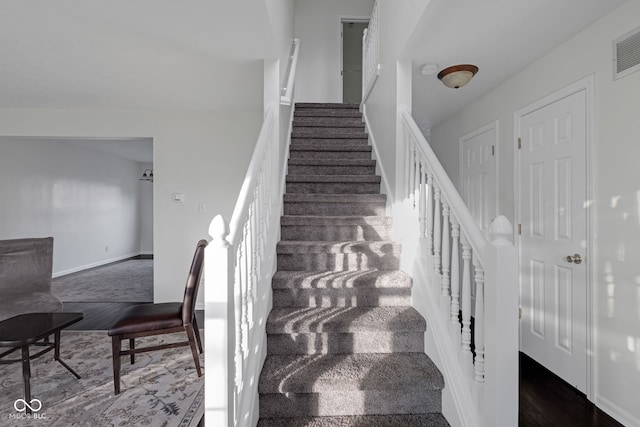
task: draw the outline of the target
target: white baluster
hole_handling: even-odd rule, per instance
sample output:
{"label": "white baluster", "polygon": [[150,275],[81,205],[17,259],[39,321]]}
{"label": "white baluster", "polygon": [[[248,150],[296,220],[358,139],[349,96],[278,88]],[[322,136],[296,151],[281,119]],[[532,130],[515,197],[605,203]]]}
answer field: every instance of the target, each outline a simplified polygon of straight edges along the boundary
{"label": "white baluster", "polygon": [[440,305],[444,319],[448,319],[450,311],[450,275],[449,277],[450,269],[450,228],[449,224],[450,212],[450,208],[447,202],[443,200],[443,206],[442,210],[443,214],[442,235],[442,243],[441,247],[442,253],[442,259],[441,294]]}
{"label": "white baluster", "polygon": [[426,172],[425,163],[423,160],[420,164],[420,182],[419,186],[420,190],[419,199],[419,213],[420,235],[423,239],[427,237],[427,184],[426,179],[427,177]]}
{"label": "white baluster", "polygon": [[245,337],[243,344],[243,354],[244,358],[248,357],[249,351],[249,345],[248,341],[249,337],[249,297],[248,299],[251,278],[250,277],[250,269],[251,255],[249,251],[248,242],[249,238],[248,233],[248,222],[245,222],[243,228],[243,237],[241,243],[244,256],[244,261],[241,265],[243,279],[242,296],[242,310],[243,314],[242,323],[243,333]]}
{"label": "white baluster", "polygon": [[470,346],[471,342],[471,330],[470,326],[471,322],[471,262],[471,248],[463,236],[462,242],[463,277],[462,280],[462,332],[461,347],[462,351],[461,358],[461,363],[463,371],[469,380],[471,380],[473,359]]}
{"label": "white baluster", "polygon": [[409,147],[410,147],[409,178],[409,193],[411,202],[413,207],[415,207],[415,193],[414,189],[415,181],[415,167],[416,159],[415,154],[416,154],[414,138],[410,138]]}
{"label": "white baluster", "polygon": [[441,208],[441,192],[440,188],[434,185],[434,212],[433,210],[434,218],[433,232],[434,234],[433,238],[434,254],[434,270],[437,274],[441,274],[441,246],[442,242],[441,237],[442,233],[441,224],[442,213]]}
{"label": "white baluster", "polygon": [[405,197],[410,198],[410,190],[409,186],[410,180],[410,163],[411,159],[410,152],[411,148],[410,145],[410,141],[408,135],[408,131],[407,133],[403,126],[401,129],[402,139],[404,143],[405,147],[405,160],[404,183],[405,187],[404,189],[405,193]]}
{"label": "white baluster", "polygon": [[474,258],[475,280],[476,288],[474,328],[475,359],[474,368],[474,382],[480,384],[484,383],[485,367],[485,362],[484,355],[485,351],[484,344],[484,335],[485,337],[484,325],[484,271],[482,267]]}
{"label": "white baluster", "polygon": [[434,199],[433,180],[433,176],[427,172],[427,189],[426,212],[427,236],[427,243],[428,253],[432,255],[434,253],[433,246],[433,209]]}
{"label": "white baluster", "polygon": [[460,226],[455,217],[453,215],[451,218],[452,237],[451,260],[451,294],[450,317],[450,333],[456,348],[460,346],[461,338],[460,323],[459,319],[460,303],[459,299],[460,295],[460,275],[459,256],[460,234]]}
{"label": "white baluster", "polygon": [[236,254],[234,273],[235,277],[234,296],[234,303],[235,309],[234,314],[236,343],[234,363],[236,372],[235,386],[240,392],[243,388],[243,352],[245,336],[242,324],[243,311],[242,296],[242,284],[243,280],[242,273],[242,267],[243,260],[242,249],[242,245],[239,245]]}
{"label": "white baluster", "polygon": [[421,162],[421,156],[417,149],[417,144],[414,144],[415,151],[416,157],[414,163],[415,170],[414,177],[414,209],[417,208],[419,209],[419,198],[420,178],[421,172],[420,168]]}
{"label": "white baluster", "polygon": [[247,296],[247,301],[249,317],[248,328],[253,330],[255,315],[255,309],[254,309],[256,290],[258,280],[257,269],[257,230],[256,205],[257,201],[254,197],[254,201],[250,205],[248,222],[249,242],[250,251],[248,255],[249,255],[250,266],[249,285]]}

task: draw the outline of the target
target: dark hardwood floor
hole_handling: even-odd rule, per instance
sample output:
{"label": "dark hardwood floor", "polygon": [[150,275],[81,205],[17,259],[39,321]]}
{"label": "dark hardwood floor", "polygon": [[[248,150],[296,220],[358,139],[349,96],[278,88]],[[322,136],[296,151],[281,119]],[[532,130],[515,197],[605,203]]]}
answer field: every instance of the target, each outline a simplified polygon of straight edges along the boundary
{"label": "dark hardwood floor", "polygon": [[525,354],[520,353],[520,382],[519,405],[519,426],[524,427],[536,426],[589,427],[601,426],[608,427],[621,427],[622,425],[589,402],[584,395]]}

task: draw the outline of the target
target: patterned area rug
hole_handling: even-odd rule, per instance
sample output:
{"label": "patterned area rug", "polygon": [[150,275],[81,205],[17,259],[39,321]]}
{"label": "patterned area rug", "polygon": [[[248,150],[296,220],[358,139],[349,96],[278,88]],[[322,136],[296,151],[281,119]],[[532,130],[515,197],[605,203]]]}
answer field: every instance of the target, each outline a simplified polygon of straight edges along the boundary
{"label": "patterned area rug", "polygon": [[52,282],[52,292],[64,302],[153,302],[153,260],[147,259],[134,259],[115,263],[55,278]]}
{"label": "patterned area rug", "polygon": [[[132,366],[126,356],[122,358],[121,380],[121,394],[114,396],[111,355],[111,340],[105,331],[62,331],[61,344],[61,358],[82,377],[79,381],[61,365],[53,360],[53,351],[31,361],[31,387],[32,399],[38,399],[43,406],[33,417],[15,409],[16,400],[24,398],[21,364],[0,365],[0,426],[147,426],[197,426],[204,412],[204,376],[198,378],[189,347],[181,347],[136,355],[136,363]],[[171,334],[163,336],[140,339],[140,348],[143,344],[179,341],[184,341],[184,334]],[[203,367],[204,357],[202,353],[200,360]],[[18,403],[19,410],[25,407]]]}

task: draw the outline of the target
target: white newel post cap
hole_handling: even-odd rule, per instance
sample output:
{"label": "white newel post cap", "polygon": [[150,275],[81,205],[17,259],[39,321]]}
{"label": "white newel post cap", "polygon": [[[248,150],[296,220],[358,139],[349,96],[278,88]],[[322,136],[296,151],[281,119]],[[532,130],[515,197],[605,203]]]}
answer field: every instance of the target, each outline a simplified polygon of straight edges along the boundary
{"label": "white newel post cap", "polygon": [[494,246],[509,246],[513,245],[513,229],[512,225],[508,219],[503,215],[499,215],[492,221],[489,228],[490,240]]}
{"label": "white newel post cap", "polygon": [[222,216],[223,215],[217,214],[213,219],[210,224],[209,229],[209,234],[212,238],[211,244],[221,247],[228,247],[229,243],[227,242],[226,238],[229,234],[229,229],[228,225]]}

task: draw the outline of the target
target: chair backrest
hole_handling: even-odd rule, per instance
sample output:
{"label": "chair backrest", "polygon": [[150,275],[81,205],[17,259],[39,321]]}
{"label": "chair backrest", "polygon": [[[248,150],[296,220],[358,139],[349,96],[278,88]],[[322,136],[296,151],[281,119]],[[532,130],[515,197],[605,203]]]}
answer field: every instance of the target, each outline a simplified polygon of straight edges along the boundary
{"label": "chair backrest", "polygon": [[186,284],[182,310],[182,316],[183,324],[187,325],[191,323],[194,313],[197,296],[204,264],[204,256],[205,248],[208,244],[206,240],[200,240],[197,244],[187,280]]}
{"label": "chair backrest", "polygon": [[16,293],[50,292],[52,279],[53,249],[53,237],[45,238],[30,238],[6,240],[0,240],[0,290],[5,292]]}

